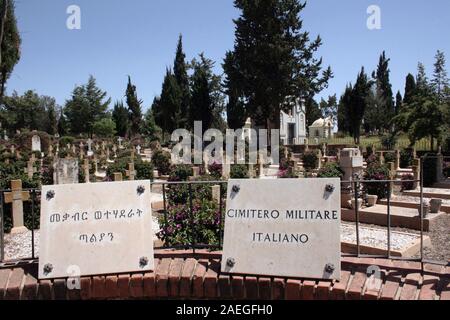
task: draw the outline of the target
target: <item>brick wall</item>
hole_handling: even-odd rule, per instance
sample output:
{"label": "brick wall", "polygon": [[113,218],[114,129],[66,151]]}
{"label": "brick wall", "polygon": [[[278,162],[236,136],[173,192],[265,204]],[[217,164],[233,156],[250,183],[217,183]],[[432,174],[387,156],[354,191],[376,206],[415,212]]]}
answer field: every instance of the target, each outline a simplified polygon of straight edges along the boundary
{"label": "brick wall", "polygon": [[[364,299],[396,300],[400,299],[427,300],[450,300],[450,268],[433,265],[425,265],[425,273],[421,275],[420,264],[379,259],[344,258],[342,262],[342,278],[340,282],[318,281],[272,277],[240,276],[231,276],[220,273],[220,252],[211,253],[204,251],[197,252],[194,258],[192,251],[156,251],[155,272],[103,276],[83,277],[81,281],[81,290],[68,290],[65,279],[37,281],[37,263],[32,263],[16,267],[0,269],[0,299],[26,300],[39,299],[71,300],[86,299],[163,299],[172,298],[195,299],[250,299],[275,300],[282,299],[291,300]],[[369,289],[366,271],[369,265],[379,266],[383,283],[380,290]]]}

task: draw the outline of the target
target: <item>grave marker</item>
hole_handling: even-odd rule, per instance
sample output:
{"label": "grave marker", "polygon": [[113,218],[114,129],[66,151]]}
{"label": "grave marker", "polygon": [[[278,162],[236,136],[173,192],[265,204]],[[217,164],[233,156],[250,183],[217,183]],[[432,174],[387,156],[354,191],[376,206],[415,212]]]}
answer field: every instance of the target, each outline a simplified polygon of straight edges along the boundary
{"label": "grave marker", "polygon": [[341,216],[340,201],[340,178],[323,179],[237,180],[229,180],[227,191],[227,206],[225,214],[224,242],[221,272],[237,274],[249,274],[269,276],[296,277],[319,279],[339,279],[341,262],[340,231]]}
{"label": "grave marker", "polygon": [[79,179],[78,174],[79,174],[78,161],[77,159],[56,159],[53,165],[54,169],[54,184],[58,185],[59,184],[73,184],[78,183]]}
{"label": "grave marker", "polygon": [[41,152],[41,140],[39,136],[37,135],[33,135],[32,138],[32,152],[36,151]]}
{"label": "grave marker", "polygon": [[22,233],[27,231],[27,229],[24,225],[24,221],[23,202],[26,201],[30,201],[30,192],[22,190],[22,180],[11,180],[11,192],[5,192],[4,194],[5,198],[4,203],[12,203],[13,227],[10,233]]}
{"label": "grave marker", "polygon": [[151,211],[150,182],[145,181],[120,182],[93,184],[79,184],[59,186],[43,186],[41,204],[39,279],[45,279],[70,277],[73,270],[77,270],[79,276],[137,272],[145,272],[154,269],[152,219]]}
{"label": "grave marker", "polygon": [[131,162],[129,164],[129,170],[126,170],[126,175],[131,181],[135,179],[135,176],[137,173],[135,169],[134,164],[135,163]]}

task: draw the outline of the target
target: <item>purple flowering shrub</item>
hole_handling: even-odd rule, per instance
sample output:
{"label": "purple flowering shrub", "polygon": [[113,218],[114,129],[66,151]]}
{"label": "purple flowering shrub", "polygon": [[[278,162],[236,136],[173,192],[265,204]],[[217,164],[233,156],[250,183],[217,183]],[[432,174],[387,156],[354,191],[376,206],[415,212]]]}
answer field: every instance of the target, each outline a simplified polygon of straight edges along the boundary
{"label": "purple flowering shrub", "polygon": [[[372,162],[367,168],[364,176],[364,180],[390,180],[390,171],[386,165],[382,165],[378,162]],[[380,200],[386,198],[388,194],[389,186],[387,183],[381,183],[371,182],[364,184],[366,191],[369,195],[377,195]]]}
{"label": "purple flowering shrub", "polygon": [[208,165],[208,169],[210,173],[210,175],[216,179],[221,179],[222,175],[222,164],[214,162]]}
{"label": "purple flowering shrub", "polygon": [[222,222],[221,217],[221,213],[216,203],[210,200],[193,200],[192,217],[191,215],[189,205],[184,204],[170,205],[167,211],[167,221],[164,215],[160,215],[159,222],[162,230],[157,234],[158,238],[164,242],[166,246],[188,245],[192,243],[212,245],[219,243],[221,226]]}

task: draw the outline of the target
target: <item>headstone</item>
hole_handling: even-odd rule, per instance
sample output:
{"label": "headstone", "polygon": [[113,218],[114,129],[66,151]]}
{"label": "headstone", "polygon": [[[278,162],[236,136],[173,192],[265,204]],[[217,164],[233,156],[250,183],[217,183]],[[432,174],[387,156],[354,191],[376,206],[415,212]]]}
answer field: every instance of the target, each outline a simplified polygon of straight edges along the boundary
{"label": "headstone", "polygon": [[192,168],[193,172],[193,177],[198,177],[200,174],[200,168],[198,167],[194,167]]}
{"label": "headstone", "polygon": [[22,186],[22,180],[11,180],[11,192],[5,192],[4,195],[5,196],[4,203],[12,203],[12,209],[13,227],[11,231],[12,234],[27,232],[27,228],[24,226],[24,222],[23,201],[30,201],[30,195],[28,191],[23,191]]}
{"label": "headstone", "polygon": [[115,172],[114,175],[114,181],[118,182],[123,180],[122,173],[120,172]]}
{"label": "headstone", "polygon": [[362,173],[363,167],[363,156],[358,148],[346,148],[340,151],[339,163],[340,167],[344,172],[343,181],[352,181],[354,176]]}
{"label": "headstone", "polygon": [[131,162],[129,164],[129,168],[130,169],[126,170],[126,175],[131,181],[135,179],[136,173],[135,169],[134,164],[135,163]]}
{"label": "headstone", "polygon": [[89,183],[90,181],[90,168],[89,159],[86,159],[85,158],[83,167],[85,179],[85,183]]}
{"label": "headstone", "polygon": [[92,150],[92,143],[93,143],[92,139],[88,139],[87,144],[88,144],[88,148],[87,155],[88,157],[92,157],[94,154]]}
{"label": "headstone", "polygon": [[56,159],[53,164],[54,170],[54,184],[58,185],[59,184],[77,184],[79,180],[78,174],[79,176],[78,159]]}
{"label": "headstone", "polygon": [[39,136],[37,135],[33,135],[32,138],[32,149],[33,153],[35,151],[41,152],[41,140]]}
{"label": "headstone", "polygon": [[119,147],[119,149],[123,149],[122,142],[123,142],[123,138],[121,137],[119,137],[117,141],[118,141]]}
{"label": "headstone", "polygon": [[82,276],[139,272],[147,272],[154,269],[152,219],[151,208],[150,181],[129,181],[95,184],[81,184],[58,186],[42,186],[40,237],[39,272],[39,279],[61,278],[70,277],[75,270],[78,276]]}
{"label": "headstone", "polygon": [[340,279],[341,256],[340,233],[340,179],[321,179],[233,180],[228,181],[224,234],[223,256],[221,269],[224,273],[320,279]]}

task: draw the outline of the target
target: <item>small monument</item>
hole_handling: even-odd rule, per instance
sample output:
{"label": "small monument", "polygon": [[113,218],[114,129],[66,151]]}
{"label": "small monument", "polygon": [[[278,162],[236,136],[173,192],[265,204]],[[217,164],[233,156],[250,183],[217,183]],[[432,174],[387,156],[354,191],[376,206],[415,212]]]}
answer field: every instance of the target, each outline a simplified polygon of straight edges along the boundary
{"label": "small monument", "polygon": [[32,152],[38,151],[36,152],[41,152],[41,140],[39,136],[37,135],[33,135],[32,138]]}
{"label": "small monument", "polygon": [[56,159],[53,165],[54,169],[53,178],[54,176],[54,184],[58,185],[59,184],[78,184],[79,180],[78,174],[79,176],[78,159]]}

